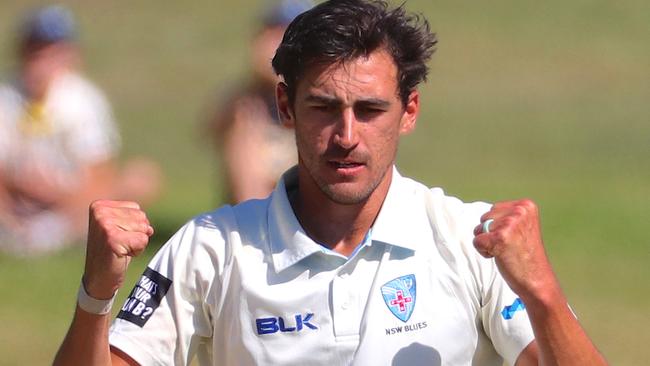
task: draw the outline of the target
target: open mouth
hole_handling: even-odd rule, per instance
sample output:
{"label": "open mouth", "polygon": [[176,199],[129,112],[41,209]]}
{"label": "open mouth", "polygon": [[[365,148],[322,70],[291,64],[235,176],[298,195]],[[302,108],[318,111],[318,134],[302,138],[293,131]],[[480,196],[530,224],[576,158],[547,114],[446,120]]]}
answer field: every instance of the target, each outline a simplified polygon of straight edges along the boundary
{"label": "open mouth", "polygon": [[365,165],[365,164],[357,162],[347,161],[329,161],[328,164],[336,170],[340,174],[349,175],[354,174],[361,170]]}
{"label": "open mouth", "polygon": [[338,168],[346,169],[347,168],[353,168],[359,166],[363,165],[362,164],[354,162],[331,162],[331,164]]}

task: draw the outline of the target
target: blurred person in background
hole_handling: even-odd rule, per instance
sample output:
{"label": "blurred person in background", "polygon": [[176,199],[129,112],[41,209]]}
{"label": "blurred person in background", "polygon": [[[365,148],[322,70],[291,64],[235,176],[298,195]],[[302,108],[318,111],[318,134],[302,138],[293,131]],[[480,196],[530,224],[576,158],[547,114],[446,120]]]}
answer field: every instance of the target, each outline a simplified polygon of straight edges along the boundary
{"label": "blurred person in background", "polygon": [[270,64],[287,26],[296,16],[312,7],[312,2],[305,0],[282,0],[267,7],[260,17],[261,25],[254,35],[250,45],[251,63],[250,78],[234,89],[228,91],[227,95],[210,115],[208,122],[209,136],[213,141],[222,164],[222,177],[225,188],[225,200],[230,203],[238,203],[253,198],[264,198],[272,192],[281,174],[297,162],[294,133],[280,123],[275,102],[275,89],[278,79]]}
{"label": "blurred person in background", "polygon": [[130,198],[147,204],[157,195],[160,179],[158,166],[144,159],[136,159],[126,164],[123,173],[118,173],[115,160],[120,144],[120,136],[112,116],[110,106],[104,94],[80,74],[81,57],[76,40],[76,29],[73,17],[69,10],[60,6],[47,6],[30,12],[19,26],[17,44],[18,67],[14,75],[0,87],[0,251],[21,255],[32,255],[48,252],[76,242],[85,235],[88,202],[100,197]]}

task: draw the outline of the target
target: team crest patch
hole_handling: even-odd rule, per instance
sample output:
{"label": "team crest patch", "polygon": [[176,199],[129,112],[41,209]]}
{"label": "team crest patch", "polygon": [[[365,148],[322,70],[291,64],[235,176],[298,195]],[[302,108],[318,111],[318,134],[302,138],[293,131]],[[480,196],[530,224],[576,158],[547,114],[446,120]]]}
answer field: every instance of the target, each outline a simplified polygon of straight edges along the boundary
{"label": "team crest patch", "polygon": [[411,316],[416,302],[416,280],[414,274],[410,274],[392,280],[388,282],[381,287],[381,290],[384,301],[391,313],[403,322],[407,322]]}

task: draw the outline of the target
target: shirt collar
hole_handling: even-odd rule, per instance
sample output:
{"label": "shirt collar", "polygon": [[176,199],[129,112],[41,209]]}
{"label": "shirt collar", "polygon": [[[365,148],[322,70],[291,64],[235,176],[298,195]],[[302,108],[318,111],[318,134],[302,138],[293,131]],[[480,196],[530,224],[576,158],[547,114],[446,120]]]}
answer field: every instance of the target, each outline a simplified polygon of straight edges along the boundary
{"label": "shirt collar", "polygon": [[[302,228],[295,215],[289,201],[287,194],[287,189],[295,189],[297,182],[297,166],[285,173],[278,183],[271,197],[268,213],[269,239],[272,261],[276,272],[280,272],[314,253],[320,253],[333,254],[328,249],[313,241]],[[414,182],[407,178],[403,178],[393,166],[393,172],[391,184],[385,200],[372,228],[372,242],[381,242],[388,245],[397,246],[415,251],[420,225],[426,224],[427,217],[425,207],[421,203],[424,197],[417,197],[419,191],[414,188]]]}
{"label": "shirt collar", "polygon": [[424,197],[422,195],[423,190],[419,189],[421,185],[408,178],[402,177],[394,166],[391,184],[388,192],[373,226],[372,239],[377,242],[381,242],[389,245],[401,247],[410,250],[415,250],[419,241],[421,242],[422,228],[428,227],[426,208],[423,202]]}

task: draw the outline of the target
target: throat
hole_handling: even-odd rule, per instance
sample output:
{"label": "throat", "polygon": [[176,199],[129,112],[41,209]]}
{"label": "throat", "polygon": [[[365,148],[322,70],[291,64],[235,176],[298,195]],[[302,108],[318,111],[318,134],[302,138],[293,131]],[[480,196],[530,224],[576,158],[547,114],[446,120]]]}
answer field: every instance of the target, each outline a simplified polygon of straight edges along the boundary
{"label": "throat", "polygon": [[340,243],[336,245],[332,248],[327,248],[348,258],[353,257],[355,253],[359,251],[364,245],[369,245],[371,241],[371,237],[372,227],[366,233],[361,241],[355,244],[349,243]]}
{"label": "throat", "polygon": [[349,257],[365,239],[377,215],[378,210],[371,210],[366,204],[356,205],[340,205],[331,203],[314,207],[304,204],[305,200],[297,199],[292,205],[297,218],[303,229],[311,239],[323,246],[337,253]]}
{"label": "throat", "polygon": [[287,191],[290,204],[298,221],[305,232],[312,240],[333,251],[348,256],[353,253],[366,236],[373,224],[379,212],[387,193],[390,180],[388,179],[373,190],[369,197],[361,202],[352,204],[342,204],[331,199],[319,189],[317,184],[311,184],[310,176],[301,175],[299,171],[297,184]]}

